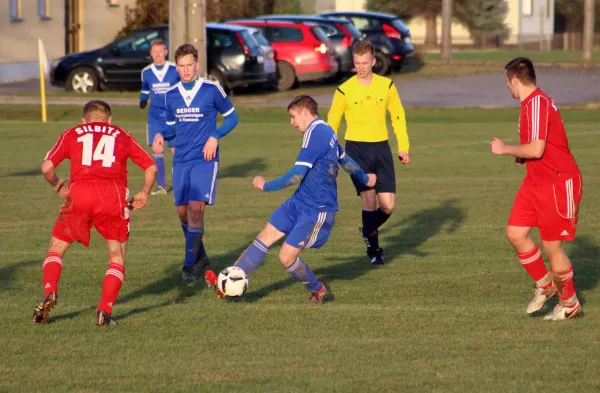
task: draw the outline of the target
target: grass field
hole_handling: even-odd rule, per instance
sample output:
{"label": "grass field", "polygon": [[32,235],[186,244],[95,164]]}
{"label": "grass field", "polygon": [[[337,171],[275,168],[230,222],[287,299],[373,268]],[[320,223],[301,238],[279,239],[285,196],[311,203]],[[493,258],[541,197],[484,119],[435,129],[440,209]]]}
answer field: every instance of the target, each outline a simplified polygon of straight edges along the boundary
{"label": "grass field", "polygon": [[[496,61],[505,63],[512,58],[519,56],[524,56],[529,58],[536,63],[583,63],[583,51],[561,51],[557,50],[551,51],[529,51],[507,50],[492,50],[488,51],[466,50],[464,51],[454,51],[452,54],[452,59],[455,60],[476,62],[489,61]],[[424,57],[424,61],[440,60],[440,52],[436,53],[427,53]],[[592,60],[594,62],[600,61],[600,52],[597,51],[593,53]]]}
{"label": "grass field", "polygon": [[[0,105],[0,197],[5,206],[0,211],[0,327],[2,342],[0,361],[0,391],[157,392],[592,392],[600,390],[600,336],[597,329],[600,321],[600,240],[598,155],[598,111],[564,110],[571,146],[583,172],[585,187],[578,237],[567,249],[574,262],[575,282],[587,316],[580,320],[551,324],[523,313],[533,287],[503,235],[506,218],[523,173],[508,157],[492,157],[487,142],[494,136],[517,142],[517,110],[411,110],[407,112],[412,161],[408,169],[397,165],[398,198],[396,212],[382,230],[381,240],[389,265],[370,269],[357,229],[360,224],[360,205],[347,174],[340,172],[339,191],[340,209],[332,236],[323,249],[306,251],[305,258],[336,298],[323,306],[309,306],[303,285],[293,282],[277,261],[278,247],[273,248],[262,267],[251,276],[249,290],[238,302],[221,301],[202,285],[190,289],[179,286],[183,238],[170,196],[152,198],[147,208],[133,214],[125,282],[113,313],[120,325],[110,330],[93,326],[106,264],[104,244],[95,232],[89,250],[76,243],[65,257],[58,305],[46,327],[32,324],[31,314],[41,297],[41,263],[60,201],[39,174],[39,164],[62,130],[78,121],[80,108],[51,107],[49,124],[37,123],[37,107]],[[289,125],[285,110],[240,110],[241,125],[222,142],[222,158],[216,207],[207,209],[205,243],[216,271],[233,263],[265,223],[270,214],[293,190],[267,194],[251,189],[251,177],[261,174],[271,179],[285,172],[293,163],[302,139]],[[143,113],[135,108],[115,108],[115,122],[144,140]],[[131,165],[130,188],[135,191],[141,186],[141,172]],[[58,172],[64,176],[68,171],[67,163]]]}

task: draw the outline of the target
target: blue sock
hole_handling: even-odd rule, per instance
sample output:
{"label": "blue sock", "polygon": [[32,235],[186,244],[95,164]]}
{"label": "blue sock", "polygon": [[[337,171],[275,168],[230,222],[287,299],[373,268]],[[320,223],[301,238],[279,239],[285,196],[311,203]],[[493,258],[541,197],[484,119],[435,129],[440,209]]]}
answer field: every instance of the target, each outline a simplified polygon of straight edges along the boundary
{"label": "blue sock", "polygon": [[255,270],[262,262],[268,251],[269,247],[256,238],[253,243],[249,246],[239,258],[235,265],[243,270],[247,274]]}
{"label": "blue sock", "polygon": [[186,235],[186,245],[184,263],[184,267],[192,267],[195,265],[198,258],[204,230],[203,228],[188,228]]}
{"label": "blue sock", "polygon": [[157,167],[157,173],[156,182],[159,187],[166,188],[165,171],[164,155],[162,154],[152,154],[152,156]]}
{"label": "blue sock", "polygon": [[305,261],[298,257],[295,262],[290,265],[286,269],[292,276],[296,280],[304,284],[309,291],[316,291],[321,289],[322,285]]}
{"label": "blue sock", "polygon": [[187,236],[188,226],[188,222],[186,221],[180,221],[183,232],[185,237]]}

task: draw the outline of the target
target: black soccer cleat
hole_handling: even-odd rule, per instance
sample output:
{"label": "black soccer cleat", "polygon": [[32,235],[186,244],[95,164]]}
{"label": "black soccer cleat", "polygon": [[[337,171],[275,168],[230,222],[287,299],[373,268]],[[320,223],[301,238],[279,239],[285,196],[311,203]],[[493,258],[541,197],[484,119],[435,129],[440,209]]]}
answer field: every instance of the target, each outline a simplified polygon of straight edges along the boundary
{"label": "black soccer cleat", "polygon": [[40,324],[47,324],[48,316],[51,310],[56,306],[57,302],[57,292],[53,292],[44,297],[44,298],[40,304],[35,308],[33,315],[33,322]]}
{"label": "black soccer cleat", "polygon": [[383,265],[385,264],[384,253],[382,248],[380,248],[376,250],[367,249],[367,254],[370,260],[371,265]]}
{"label": "black soccer cleat", "polygon": [[117,324],[116,320],[114,319],[110,316],[104,311],[100,309],[97,313],[97,325],[100,326],[116,326]]}
{"label": "black soccer cleat", "polygon": [[181,279],[183,284],[190,285],[194,284],[198,279],[199,277],[194,272],[194,267],[183,267],[181,273]]}

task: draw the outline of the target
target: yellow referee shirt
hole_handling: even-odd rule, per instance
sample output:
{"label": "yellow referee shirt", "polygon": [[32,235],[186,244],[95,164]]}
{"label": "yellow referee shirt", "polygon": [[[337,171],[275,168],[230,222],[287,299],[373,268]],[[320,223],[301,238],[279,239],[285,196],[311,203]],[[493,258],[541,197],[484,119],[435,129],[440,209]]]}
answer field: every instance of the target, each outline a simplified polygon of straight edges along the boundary
{"label": "yellow referee shirt", "polygon": [[328,116],[328,124],[338,133],[342,117],[345,116],[347,127],[345,137],[346,141],[369,142],[378,142],[388,140],[388,133],[386,117],[386,111],[390,112],[394,131],[398,142],[398,152],[409,152],[409,142],[406,125],[405,112],[392,79],[373,74],[371,84],[367,86],[360,83],[355,75],[341,85],[336,90]]}

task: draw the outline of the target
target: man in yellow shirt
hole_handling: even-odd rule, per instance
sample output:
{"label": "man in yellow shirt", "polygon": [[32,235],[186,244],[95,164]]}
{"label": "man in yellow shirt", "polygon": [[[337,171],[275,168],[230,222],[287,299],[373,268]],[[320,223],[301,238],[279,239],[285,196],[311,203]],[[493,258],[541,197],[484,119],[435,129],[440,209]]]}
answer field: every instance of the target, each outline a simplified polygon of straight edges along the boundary
{"label": "man in yellow shirt", "polygon": [[357,74],[339,86],[335,93],[328,117],[328,124],[338,133],[342,117],[345,116],[347,127],[345,135],[347,154],[352,157],[366,173],[374,173],[378,177],[375,187],[368,187],[353,180],[354,185],[362,200],[362,224],[361,233],[367,245],[367,253],[372,265],[381,265],[385,263],[383,249],[379,247],[378,236],[378,228],[389,219],[395,205],[396,182],[393,157],[388,141],[388,134],[386,112],[390,112],[393,127],[398,144],[398,157],[404,165],[409,165],[409,141],[406,128],[405,112],[395,86],[392,80],[372,73],[375,61],[373,45],[367,41],[361,41],[353,46],[353,59]]}

